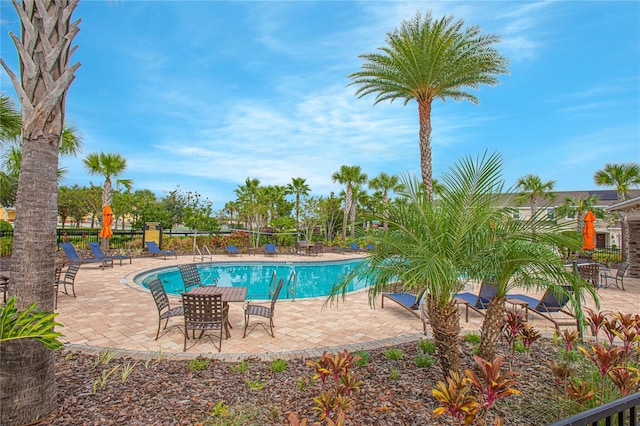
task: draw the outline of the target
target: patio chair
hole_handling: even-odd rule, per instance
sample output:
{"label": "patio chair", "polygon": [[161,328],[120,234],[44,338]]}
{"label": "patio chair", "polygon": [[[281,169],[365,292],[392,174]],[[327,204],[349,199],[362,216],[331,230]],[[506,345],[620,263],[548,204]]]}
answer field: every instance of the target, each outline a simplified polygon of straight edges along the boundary
{"label": "patio chair", "polygon": [[[386,298],[396,303],[420,319],[422,319],[419,309],[420,303],[427,289],[423,289],[415,294],[405,291],[402,282],[398,280],[398,282],[389,283],[387,286],[387,292],[382,293],[382,307],[384,310],[384,302]],[[426,322],[423,320],[423,330],[426,334]]]}
{"label": "patio chair", "polygon": [[484,317],[483,310],[487,309],[490,302],[496,294],[496,290],[492,283],[483,282],[480,287],[479,293],[477,295],[472,293],[465,292],[461,293],[456,293],[454,296],[454,302],[457,304],[463,304],[465,307],[465,317],[467,323],[468,321],[469,308],[473,310]]}
{"label": "patio chair", "polygon": [[243,338],[246,337],[251,316],[260,316],[269,320],[268,323],[265,321],[254,322],[249,330],[249,333],[259,325],[263,327],[267,333],[274,337],[274,324],[273,320],[275,311],[275,305],[284,284],[284,279],[280,279],[271,298],[270,306],[266,306],[250,302],[252,301],[247,301],[244,306],[244,327]]}
{"label": "patio chair", "polygon": [[370,243],[368,243],[365,247],[367,251],[371,251],[375,249],[375,248],[374,244]]}
{"label": "patio chair", "polygon": [[58,281],[57,288],[58,288],[62,285],[64,289],[64,293],[68,295],[67,286],[70,286],[72,291],[72,296],[76,297],[74,285],[75,283],[75,278],[79,269],[80,269],[81,263],[71,263],[67,268],[64,275],[63,279]]}
{"label": "patio chair", "polygon": [[312,255],[319,256],[323,254],[324,248],[323,242],[316,242],[310,249],[310,254]]}
{"label": "patio chair", "polygon": [[[540,299],[536,299],[527,295],[519,294],[509,294],[507,301],[514,299],[526,303],[525,307],[525,320],[527,320],[529,311],[553,323],[559,333],[561,325],[570,325],[575,326],[579,331],[579,326],[578,321],[573,313],[569,312],[565,308],[570,299],[567,293],[571,293],[573,289],[569,286],[562,286],[562,292],[557,288],[548,288]],[[567,316],[563,318],[556,318],[551,315],[561,313]]]}
{"label": "patio chair", "polygon": [[594,263],[589,263],[581,264],[577,263],[575,266],[575,269],[579,277],[591,284],[597,289],[600,285],[600,269],[601,265]]}
{"label": "patio chair", "polygon": [[95,258],[117,260],[119,260],[121,267],[122,261],[128,259],[131,265],[132,261],[131,256],[125,255],[114,255],[106,256],[102,250],[99,242],[89,242],[88,244]]}
{"label": "patio chair", "polygon": [[[171,317],[183,316],[183,306],[180,306],[171,308],[170,303],[161,280],[159,279],[153,279],[148,285],[155,302],[159,315],[157,332],[155,340],[158,340],[161,324],[163,320],[166,320],[164,328],[165,330],[167,328],[168,322]],[[178,325],[174,325],[171,327],[179,327]]]}
{"label": "patio chair", "polygon": [[172,251],[166,250],[162,250],[160,249],[155,241],[146,241],[145,244],[148,250],[148,251],[153,257],[162,255],[166,261],[166,255],[173,255],[177,260],[177,253]]}
{"label": "patio chair", "polygon": [[278,253],[276,249],[276,245],[271,243],[267,243],[265,246],[264,252],[265,256],[271,255],[276,256],[277,256]]}
{"label": "patio chair", "polygon": [[227,245],[225,248],[225,252],[230,256],[237,255],[241,255],[242,252],[234,245]]}
{"label": "patio chair", "polygon": [[228,328],[228,311],[229,307],[223,305],[221,294],[194,294],[182,293],[184,313],[185,335],[183,351],[186,351],[188,336],[188,331],[191,330],[195,340],[195,332],[200,331],[199,339],[203,337],[207,331],[213,331],[217,334],[218,344],[213,340],[212,336],[207,336],[217,348],[219,353],[221,350],[223,331],[227,339],[230,334]]}
{"label": "patio chair", "polygon": [[202,283],[200,275],[196,264],[193,263],[189,264],[184,264],[178,265],[178,269],[182,278],[184,285],[184,289],[187,293],[192,287],[199,286],[201,287],[205,285]]}
{"label": "patio chair", "polygon": [[9,273],[10,265],[10,257],[0,257],[0,291],[3,295],[3,303],[5,303],[6,305],[8,288],[8,283],[10,276],[10,271]]}
{"label": "patio chair", "polygon": [[624,277],[629,267],[629,263],[621,263],[618,268],[614,276],[609,270],[601,275],[601,282],[604,281],[604,287],[607,288],[613,283],[615,284],[617,288],[621,287],[623,291],[625,291],[624,286]]}
{"label": "patio chair", "polygon": [[58,308],[57,307],[58,295],[59,286],[61,279],[63,265],[59,264],[55,265],[54,280],[53,279],[54,297],[54,309]]}
{"label": "patio chair", "polygon": [[101,268],[104,270],[105,265],[110,264],[111,267],[113,267],[113,260],[106,258],[81,258],[77,252],[73,244],[69,242],[59,244],[71,264],[76,263],[80,264],[91,263],[99,263]]}

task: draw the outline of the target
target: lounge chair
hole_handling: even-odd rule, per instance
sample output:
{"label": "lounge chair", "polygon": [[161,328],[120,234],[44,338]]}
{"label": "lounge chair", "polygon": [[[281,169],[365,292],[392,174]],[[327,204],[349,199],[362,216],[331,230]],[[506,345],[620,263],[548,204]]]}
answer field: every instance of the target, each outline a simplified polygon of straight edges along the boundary
{"label": "lounge chair", "polygon": [[[159,317],[157,333],[155,340],[158,340],[161,326],[162,320],[166,320],[164,328],[165,330],[167,328],[168,322],[171,317],[183,316],[183,306],[171,307],[171,306],[163,285],[161,279],[153,279],[149,284],[149,288],[157,307]],[[174,325],[175,327],[179,327],[178,325]]]}
{"label": "lounge chair", "polygon": [[[617,271],[615,275],[608,271],[601,275],[601,279],[605,288],[608,288],[612,283],[616,285],[617,289],[621,287],[623,291],[625,291],[624,286],[624,277],[629,267],[629,263],[621,263],[619,266]],[[608,282],[611,280],[613,282]]]}
{"label": "lounge chair", "polygon": [[155,241],[146,241],[145,244],[146,245],[149,252],[153,257],[162,255],[166,261],[166,255],[173,255],[177,260],[177,253],[167,250],[162,250],[160,249]]}
{"label": "lounge chair", "polygon": [[[564,292],[558,292],[553,288],[548,288],[540,299],[536,299],[527,295],[519,294],[510,294],[506,297],[508,302],[514,300],[526,303],[525,307],[525,319],[527,319],[529,311],[553,323],[559,333],[561,325],[572,325],[579,329],[578,322],[574,314],[564,309],[569,301],[569,298],[566,292],[573,292],[570,286],[562,286]],[[561,313],[566,315],[570,318],[554,318],[551,313]]]}
{"label": "lounge chair", "polygon": [[375,249],[375,248],[374,244],[370,243],[368,243],[365,247],[367,251],[371,251]]}
{"label": "lounge chair", "polygon": [[198,286],[202,287],[204,284],[202,283],[200,275],[196,264],[193,263],[189,264],[185,264],[177,265],[184,284],[184,289],[186,293],[193,287]]}
{"label": "lounge chair", "polygon": [[132,261],[131,256],[125,255],[114,255],[106,256],[102,250],[99,242],[89,242],[88,244],[95,258],[101,258],[115,260],[120,260],[120,266],[122,265],[122,261],[128,259],[131,265]]}
{"label": "lounge chair", "polygon": [[363,251],[361,247],[356,243],[353,242],[349,244],[350,251],[355,252],[359,252]]}
{"label": "lounge chair", "polygon": [[67,268],[63,278],[58,277],[57,282],[54,281],[54,286],[56,289],[56,307],[57,305],[57,290],[60,286],[64,286],[64,293],[68,295],[67,286],[70,286],[72,291],[72,296],[76,298],[75,289],[75,278],[80,267],[80,263],[71,263]]}
{"label": "lounge chair", "polygon": [[275,305],[284,284],[284,279],[280,279],[271,299],[270,306],[266,306],[258,304],[255,304],[249,301],[244,304],[244,327],[243,338],[246,337],[250,319],[253,316],[260,316],[269,320],[269,322],[264,321],[258,322],[254,322],[249,330],[250,333],[253,329],[259,325],[263,327],[267,333],[274,337],[274,324],[273,320],[275,311]]}
{"label": "lounge chair", "polygon": [[242,252],[234,245],[227,245],[225,248],[225,252],[230,256],[235,255],[241,255]]}
{"label": "lounge chair", "polygon": [[271,243],[267,243],[265,246],[264,252],[265,256],[270,255],[277,256],[277,254],[276,245]]}
{"label": "lounge chair", "polygon": [[100,258],[96,257],[92,258],[82,258],[80,257],[72,243],[68,242],[62,243],[60,245],[68,259],[71,264],[78,263],[76,264],[95,263],[99,263],[101,268],[104,270],[105,265],[110,264],[111,267],[113,267],[113,260],[108,258]]}
{"label": "lounge chair", "polygon": [[490,302],[496,294],[495,287],[490,283],[482,283],[478,294],[468,293],[469,292],[457,293],[454,296],[454,302],[457,304],[463,304],[465,307],[465,317],[467,323],[468,321],[469,308],[473,310],[484,317],[483,310],[487,309]]}
{"label": "lounge chair", "polygon": [[[423,289],[415,294],[410,293],[404,290],[402,282],[396,282],[388,284],[387,289],[389,291],[382,293],[382,308],[384,308],[384,302],[386,298],[398,304],[402,307],[410,312],[417,317],[420,318],[419,308],[420,302],[427,289]],[[426,323],[423,322],[423,328],[426,332]]]}

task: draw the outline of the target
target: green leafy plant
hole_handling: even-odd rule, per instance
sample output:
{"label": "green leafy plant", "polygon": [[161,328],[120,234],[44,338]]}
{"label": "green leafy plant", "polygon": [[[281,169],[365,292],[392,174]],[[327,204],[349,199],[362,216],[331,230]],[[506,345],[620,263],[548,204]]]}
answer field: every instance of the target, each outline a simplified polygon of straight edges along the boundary
{"label": "green leafy plant", "polygon": [[216,403],[211,414],[212,416],[218,418],[223,417],[227,417],[231,411],[225,401],[221,400]]}
{"label": "green leafy plant", "polygon": [[396,367],[391,367],[390,370],[390,378],[395,381],[396,380],[400,377],[399,376],[400,370]]}
{"label": "green leafy plant", "polygon": [[8,300],[5,306],[0,306],[0,342],[22,339],[34,339],[40,342],[49,349],[56,350],[63,346],[58,339],[62,334],[53,330],[57,326],[63,326],[53,320],[59,313],[51,313],[43,311],[35,311],[37,303],[33,303],[23,311],[18,311],[15,306],[16,297],[12,296]]}
{"label": "green leafy plant", "polygon": [[364,350],[362,350],[355,352],[355,355],[359,357],[359,359],[353,363],[355,364],[353,365],[359,366],[363,366],[367,365],[370,356],[369,352],[368,352]]}
{"label": "green leafy plant", "polygon": [[234,373],[239,373],[243,374],[247,371],[248,367],[248,363],[247,361],[243,359],[237,364],[229,364],[230,370]]}
{"label": "green leafy plant", "polygon": [[121,379],[122,383],[124,383],[133,371],[138,364],[138,362],[134,362],[133,364],[129,363],[122,365],[122,369],[121,373],[122,375]]}
{"label": "green leafy plant", "polygon": [[203,358],[198,357],[191,360],[188,365],[188,370],[191,371],[197,370],[198,371],[202,371],[207,369],[209,365],[210,361],[209,359]]}
{"label": "green leafy plant", "polygon": [[270,371],[275,372],[281,373],[285,371],[287,368],[287,364],[286,360],[282,359],[283,358],[273,359],[270,367]]}
{"label": "green leafy plant", "polygon": [[468,332],[463,335],[463,339],[468,342],[475,345],[475,344],[479,344],[481,340],[481,336],[477,333],[473,332]]}
{"label": "green leafy plant", "polygon": [[431,340],[424,339],[420,339],[417,344],[419,349],[422,353],[430,355],[434,355],[437,349],[436,343]]}
{"label": "green leafy plant", "polygon": [[296,378],[296,385],[300,391],[306,391],[310,384],[310,381],[304,377],[301,376]]}
{"label": "green leafy plant", "polygon": [[100,376],[94,381],[93,388],[93,393],[96,394],[98,386],[103,387],[104,387],[109,377],[119,368],[120,368],[120,365],[117,365],[110,370],[103,370]]}
{"label": "green leafy plant", "polygon": [[161,363],[164,358],[164,354],[163,350],[161,346],[159,346],[157,352],[156,350],[156,355],[155,359],[156,363]]}
{"label": "green leafy plant", "polygon": [[392,360],[399,360],[403,358],[404,356],[404,352],[400,349],[395,347],[391,347],[383,351],[383,354],[387,359]]}
{"label": "green leafy plant", "polygon": [[528,347],[524,344],[523,340],[519,338],[514,341],[511,346],[512,350],[519,353],[524,353],[528,351]]}
{"label": "green leafy plant", "polygon": [[253,380],[246,380],[247,386],[248,384],[249,389],[254,390],[259,390],[263,389],[265,384],[261,381],[257,379]]}
{"label": "green leafy plant", "polygon": [[103,364],[104,365],[108,365],[114,357],[116,353],[112,350],[108,349],[105,350],[100,352],[98,358],[99,363]]}
{"label": "green leafy plant", "polygon": [[430,368],[434,364],[435,360],[431,355],[425,354],[420,354],[414,358],[414,361],[416,365],[416,367],[421,368]]}

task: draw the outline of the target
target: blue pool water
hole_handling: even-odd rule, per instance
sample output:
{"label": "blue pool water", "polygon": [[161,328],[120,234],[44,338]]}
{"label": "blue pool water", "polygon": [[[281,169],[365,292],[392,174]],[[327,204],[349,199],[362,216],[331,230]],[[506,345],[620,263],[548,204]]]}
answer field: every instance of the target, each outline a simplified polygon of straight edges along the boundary
{"label": "blue pool water", "polygon": [[[354,268],[361,260],[352,260],[320,262],[240,262],[206,263],[198,264],[201,280],[206,285],[212,285],[217,281],[217,286],[244,286],[248,287],[247,299],[269,299],[269,287],[272,282],[274,270],[278,280],[284,279],[286,287],[294,269],[297,277],[296,298],[305,298],[326,296],[330,293],[331,289],[341,276]],[[179,294],[184,291],[184,285],[177,267],[169,267],[159,270],[150,271],[135,277],[134,281],[141,284],[146,288],[151,280],[158,278],[163,282],[166,292],[172,294]],[[365,287],[365,282],[350,282],[348,291],[358,290]],[[284,287],[280,298],[287,298]]]}

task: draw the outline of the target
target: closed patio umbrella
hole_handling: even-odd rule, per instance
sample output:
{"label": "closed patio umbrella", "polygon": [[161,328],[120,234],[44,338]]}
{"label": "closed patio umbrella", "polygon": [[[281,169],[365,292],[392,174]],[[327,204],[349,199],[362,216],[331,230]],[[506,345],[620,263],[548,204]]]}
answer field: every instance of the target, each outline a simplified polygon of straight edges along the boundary
{"label": "closed patio umbrella", "polygon": [[583,250],[593,250],[595,246],[594,239],[595,241],[595,232],[594,223],[596,219],[592,211],[587,211],[587,212],[584,218],[584,226],[582,231],[583,235]]}
{"label": "closed patio umbrella", "polygon": [[100,237],[105,238],[110,238],[113,234],[111,227],[113,220],[113,213],[111,208],[109,205],[105,205],[102,212],[103,217],[102,226],[100,233]]}

